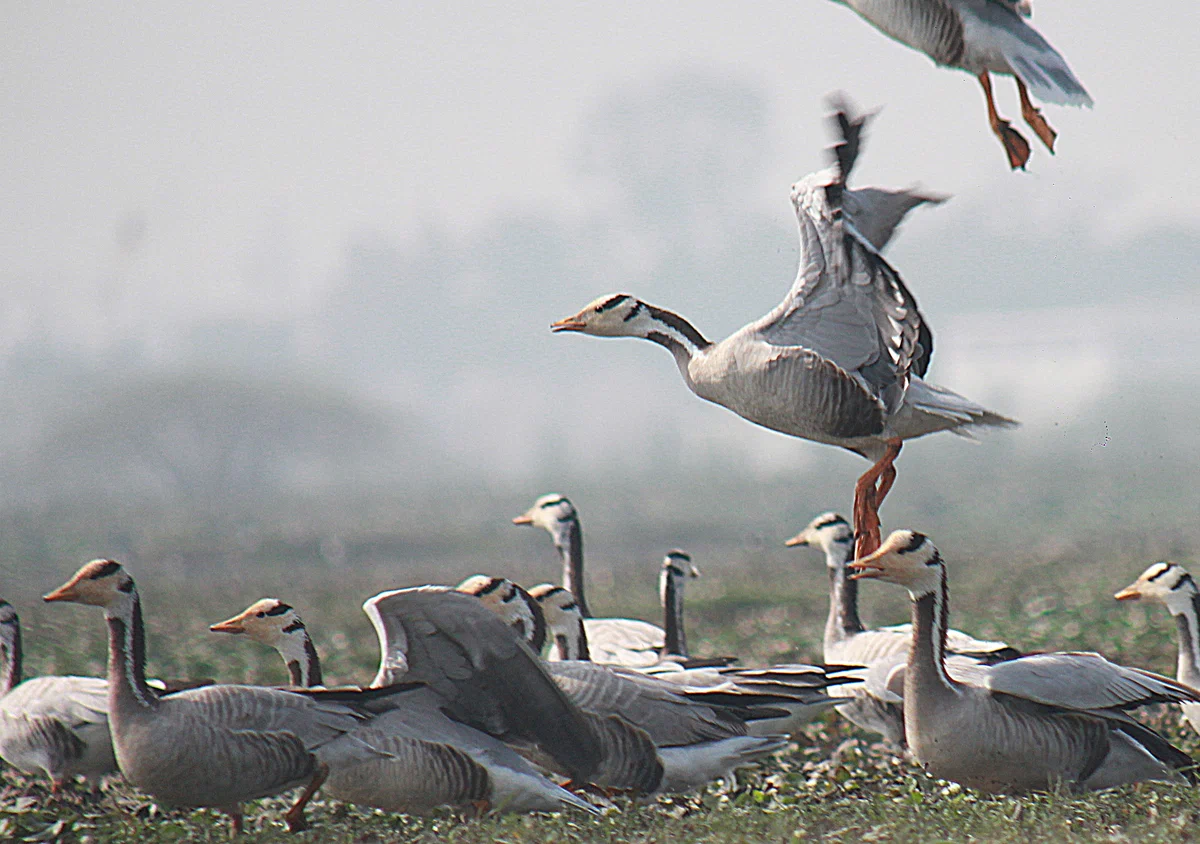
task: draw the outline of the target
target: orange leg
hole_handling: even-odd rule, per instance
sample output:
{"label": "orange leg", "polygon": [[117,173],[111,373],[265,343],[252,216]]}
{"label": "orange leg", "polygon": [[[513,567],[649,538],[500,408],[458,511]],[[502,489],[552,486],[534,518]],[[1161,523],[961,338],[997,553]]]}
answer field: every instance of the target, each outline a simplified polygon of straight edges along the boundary
{"label": "orange leg", "polygon": [[987,105],[989,122],[993,132],[1000,140],[1006,151],[1012,169],[1024,168],[1030,155],[1030,148],[1028,143],[1018,131],[1012,128],[1009,122],[999,116],[994,103],[992,88],[988,72],[984,71],[977,76],[984,91]]}
{"label": "orange leg", "polygon": [[320,762],[311,780],[295,803],[285,814],[285,818],[289,831],[294,833],[308,829],[308,824],[304,814],[305,807],[323,784],[329,773],[329,766]]}
{"label": "orange leg", "polygon": [[856,557],[860,558],[875,551],[881,545],[880,524],[878,516],[878,508],[894,483],[896,472],[893,463],[901,451],[902,441],[898,438],[887,440],[887,450],[882,458],[857,480],[855,489],[854,518],[856,541]]}
{"label": "orange leg", "polygon": [[1054,153],[1054,144],[1057,134],[1049,125],[1042,115],[1040,110],[1034,106],[1029,97],[1028,90],[1019,77],[1014,77],[1017,84],[1023,118],[1036,134],[1050,152]]}

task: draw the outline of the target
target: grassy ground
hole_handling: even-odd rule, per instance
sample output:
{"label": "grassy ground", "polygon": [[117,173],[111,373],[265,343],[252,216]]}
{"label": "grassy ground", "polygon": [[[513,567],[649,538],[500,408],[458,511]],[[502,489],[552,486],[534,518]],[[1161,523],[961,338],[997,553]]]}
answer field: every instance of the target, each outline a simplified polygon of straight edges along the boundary
{"label": "grassy ground", "polygon": [[[364,842],[386,841],[517,842],[573,839],[579,842],[873,841],[1191,841],[1200,818],[1194,789],[1151,783],[1082,797],[1051,793],[1021,799],[988,797],[936,781],[832,714],[811,726],[803,740],[768,764],[740,773],[735,788],[716,783],[703,794],[639,804],[621,801],[601,819],[577,816],[460,818],[448,813],[427,819],[391,816],[318,799],[309,812],[314,831],[291,837],[280,820],[286,802],[277,798],[248,806],[247,827],[261,840]],[[151,672],[164,677],[213,677],[224,681],[281,682],[285,673],[276,655],[250,643],[209,634],[205,628],[268,593],[298,605],[316,636],[330,682],[361,681],[374,673],[375,640],[357,606],[361,599],[383,588],[488,569],[485,559],[467,559],[454,566],[410,572],[404,581],[368,565],[336,573],[311,565],[286,572],[273,565],[193,577],[168,567],[135,570],[146,607]],[[1118,605],[1110,597],[1152,561],[1142,546],[1109,537],[1048,547],[1017,562],[1003,550],[955,548],[949,555],[953,624],[985,638],[1001,638],[1028,649],[1096,649],[1120,661],[1167,672],[1174,670],[1173,624],[1162,610]],[[695,556],[711,561],[688,597],[694,651],[738,654],[749,664],[817,658],[825,608],[823,566],[814,554],[779,551],[773,542],[768,550],[711,547]],[[222,841],[228,838],[228,822],[216,813],[162,810],[118,780],[106,784],[102,794],[51,801],[43,788],[6,772],[0,807],[0,841]],[[29,674],[100,672],[104,652],[103,625],[91,608],[38,606],[34,598],[70,574],[65,564],[61,571],[39,572],[12,599],[25,620]],[[593,574],[596,610],[655,618],[651,571],[627,578],[599,564]],[[895,588],[871,583],[863,589],[864,617],[873,624],[907,620],[906,598]],[[1177,713],[1159,709],[1145,715],[1187,751],[1200,752],[1200,739],[1179,724]],[[529,583],[552,573],[538,555],[539,566],[517,573]]]}

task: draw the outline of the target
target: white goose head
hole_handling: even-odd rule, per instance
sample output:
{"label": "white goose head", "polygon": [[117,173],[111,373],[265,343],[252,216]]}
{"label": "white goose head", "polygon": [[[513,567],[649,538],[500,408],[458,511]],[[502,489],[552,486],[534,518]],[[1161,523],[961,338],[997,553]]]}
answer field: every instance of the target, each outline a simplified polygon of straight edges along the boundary
{"label": "white goose head", "polygon": [[648,304],[628,294],[618,293],[599,297],[574,315],[552,323],[551,330],[555,332],[569,331],[608,337],[641,337],[663,345],[675,352],[689,356],[712,345],[689,322],[676,314]]}
{"label": "white goose head", "polygon": [[845,517],[833,512],[827,512],[816,517],[800,532],[786,541],[785,545],[789,547],[807,546],[817,548],[826,553],[827,563],[830,567],[839,566],[845,558],[844,553],[836,554],[830,552],[836,549],[842,553],[854,544],[854,531]]}
{"label": "white goose head", "polygon": [[892,533],[874,553],[848,564],[848,568],[855,571],[854,579],[875,579],[904,586],[914,599],[935,592],[940,588],[944,575],[944,564],[937,549],[925,535],[911,530],[897,530]]}
{"label": "white goose head", "polygon": [[106,610],[106,615],[118,614],[124,610],[129,610],[136,601],[136,589],[133,579],[117,561],[98,559],[85,564],[64,584],[42,598],[47,602],[68,602],[101,607]]}
{"label": "white goose head", "polygon": [[677,596],[681,597],[686,580],[698,578],[701,574],[699,569],[692,563],[690,555],[681,550],[676,549],[668,552],[664,558],[659,581],[660,599],[665,606],[668,599],[668,589],[673,588]]}
{"label": "white goose head", "polygon": [[246,634],[250,639],[265,645],[278,648],[289,638],[303,633],[305,626],[298,613],[293,607],[275,598],[265,598],[256,602],[240,613],[226,620],[210,626],[210,631],[237,635]]}
{"label": "white goose head", "polygon": [[579,518],[574,506],[567,497],[559,493],[551,493],[539,497],[531,508],[524,513],[512,519],[513,525],[528,525],[541,528],[556,536],[564,530],[564,526]]}
{"label": "white goose head", "polygon": [[1194,598],[1197,594],[1197,586],[1189,573],[1179,565],[1163,561],[1152,564],[1131,584],[1115,594],[1115,599],[1123,601],[1144,598],[1162,603],[1175,616],[1192,608]]}
{"label": "white goose head", "polygon": [[560,586],[544,583],[530,588],[529,593],[540,605],[548,630],[555,636],[572,634],[582,620],[577,602],[571,592]]}

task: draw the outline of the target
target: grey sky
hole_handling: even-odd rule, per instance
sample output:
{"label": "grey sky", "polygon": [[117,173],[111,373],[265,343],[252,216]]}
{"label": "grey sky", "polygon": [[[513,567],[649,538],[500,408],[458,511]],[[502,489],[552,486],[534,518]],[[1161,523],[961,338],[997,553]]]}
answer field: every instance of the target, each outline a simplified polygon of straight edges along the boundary
{"label": "grey sky", "polygon": [[[744,311],[720,278],[701,279],[685,299],[666,301],[715,337],[759,315],[782,295],[794,271],[795,236],[787,193],[792,180],[825,164],[824,95],[842,88],[866,108],[881,106],[856,183],[921,184],[956,196],[945,209],[921,212],[908,224],[894,254],[940,334],[936,380],[1044,426],[1056,424],[1057,413],[1117,387],[1138,366],[1112,351],[1137,347],[1137,360],[1178,360],[1193,375],[1199,356],[1184,317],[1197,303],[1191,278],[1130,311],[1112,306],[1087,327],[1056,334],[1077,310],[1028,315],[989,271],[1005,261],[1034,278],[1049,260],[1064,279],[1082,251],[1128,245],[1153,227],[1200,228],[1200,173],[1193,154],[1200,119],[1191,90],[1200,13],[1193,3],[1167,2],[1148,12],[1115,2],[1041,0],[1033,22],[1066,57],[1097,102],[1094,110],[1045,108],[1061,139],[1057,157],[1035,147],[1028,174],[1011,174],[988,127],[978,84],[886,39],[849,11],[825,0],[767,0],[757,3],[607,0],[564,3],[141,3],[7,4],[0,34],[0,193],[0,248],[8,305],[0,320],[0,349],[41,329],[84,349],[150,322],[146,343],[167,344],[189,320],[234,315],[283,320],[309,317],[343,274],[347,240],[365,229],[408,245],[433,228],[468,245],[484,226],[522,212],[584,222],[612,198],[576,170],[586,119],[612,90],[635,90],[684,67],[725,75],[764,92],[769,110],[766,169],[749,188],[745,204],[777,221],[780,277],[747,291]],[[427,403],[448,440],[471,442],[480,404],[497,408],[487,421],[506,436],[506,451],[487,455],[509,469],[529,465],[563,404],[546,360],[571,371],[576,408],[594,428],[569,435],[577,450],[611,448],[654,419],[692,419],[686,442],[744,442],[765,463],[803,452],[687,395],[669,361],[655,350],[548,335],[545,325],[601,293],[634,284],[617,263],[611,275],[545,279],[502,293],[511,343],[461,367]],[[968,309],[951,284],[936,278],[942,254],[969,248],[979,275],[967,283],[996,289],[996,310],[1010,316],[948,318]],[[1049,348],[1069,367],[1031,377],[1018,367]],[[628,387],[620,425],[595,429],[612,407],[615,384]],[[378,392],[384,398],[408,393],[407,360]],[[1015,89],[1007,78],[998,83],[1001,112],[1017,119]],[[1167,345],[1145,350],[1136,341],[1149,329]],[[1026,236],[1041,250],[1021,265]],[[1014,336],[1038,338],[1031,351],[1014,345]],[[434,349],[437,325],[419,338]],[[1007,335],[988,339],[999,320]],[[1072,387],[1055,393],[1055,377]]]}

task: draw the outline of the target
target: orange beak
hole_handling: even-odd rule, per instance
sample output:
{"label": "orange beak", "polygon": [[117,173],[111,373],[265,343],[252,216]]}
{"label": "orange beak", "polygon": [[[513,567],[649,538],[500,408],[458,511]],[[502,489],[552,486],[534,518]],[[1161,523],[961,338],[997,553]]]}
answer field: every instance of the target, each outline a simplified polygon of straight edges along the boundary
{"label": "orange beak", "polygon": [[77,593],[75,587],[79,579],[78,574],[50,593],[43,596],[44,602],[50,602],[73,601],[77,599]]}
{"label": "orange beak", "polygon": [[523,514],[512,519],[512,524],[517,525],[532,525],[532,517],[527,514]]}
{"label": "orange beak", "polygon": [[244,634],[245,630],[242,625],[240,616],[236,616],[227,620],[211,625],[209,629],[213,632],[235,634]]}
{"label": "orange beak", "polygon": [[891,548],[886,548],[886,544],[870,555],[847,564],[847,568],[855,571],[850,578],[856,580],[877,578],[883,573],[884,567],[877,562],[886,552],[890,552]]}
{"label": "orange beak", "polygon": [[550,328],[552,332],[569,331],[582,331],[585,327],[585,323],[576,315],[558,321],[551,324]]}
{"label": "orange beak", "polygon": [[806,546],[809,544],[804,532],[800,533],[786,540],[784,544],[788,547]]}
{"label": "orange beak", "polygon": [[1135,584],[1127,587],[1114,594],[1114,598],[1119,601],[1135,600],[1139,599],[1141,595]]}

